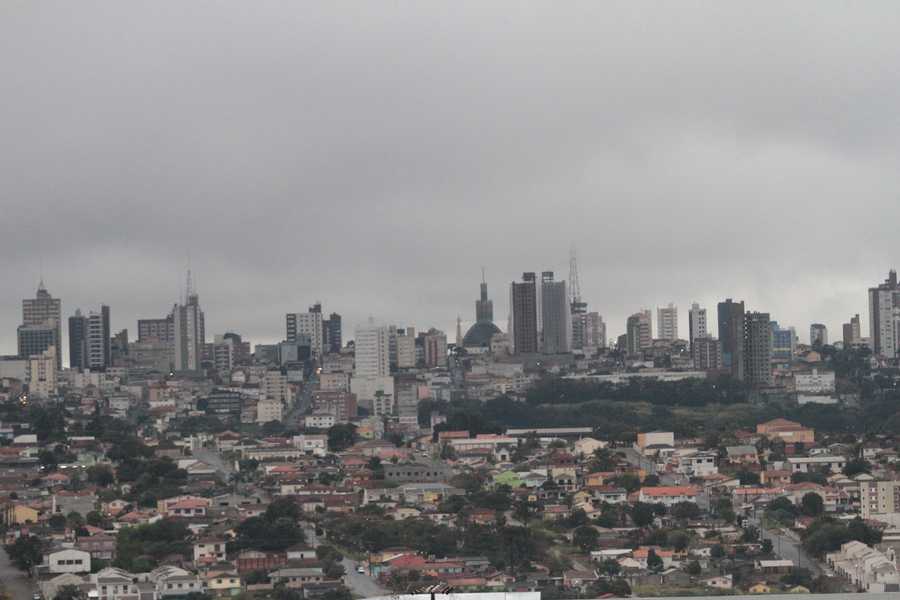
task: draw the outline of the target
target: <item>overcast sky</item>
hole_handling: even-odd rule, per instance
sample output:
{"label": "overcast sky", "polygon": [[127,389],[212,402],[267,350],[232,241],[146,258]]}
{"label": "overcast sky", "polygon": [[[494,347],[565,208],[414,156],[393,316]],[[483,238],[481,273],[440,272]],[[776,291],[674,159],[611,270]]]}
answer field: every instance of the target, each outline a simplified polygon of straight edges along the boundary
{"label": "overcast sky", "polygon": [[136,334],[136,318],[163,316],[179,297],[189,254],[210,336],[232,329],[257,342],[281,339],[285,312],[304,310],[316,300],[345,316],[345,332],[370,315],[383,322],[445,329],[453,340],[456,315],[472,321],[481,268],[485,266],[498,324],[506,326],[509,282],[525,271],[553,270],[567,278],[569,247],[578,247],[583,296],[607,320],[611,337],[623,331],[627,314],[673,301],[679,305],[682,337],[687,336],[687,310],[692,299],[709,307],[729,295],[807,335],[810,322],[826,322],[833,340],[851,314],[860,312],[867,332],[866,287],[881,281],[900,254],[900,2],[476,2],[58,1],[4,0],[0,10],[0,353],[14,353],[22,298],[33,295],[42,269],[49,292],[62,298],[64,315],[109,303],[114,326]]}

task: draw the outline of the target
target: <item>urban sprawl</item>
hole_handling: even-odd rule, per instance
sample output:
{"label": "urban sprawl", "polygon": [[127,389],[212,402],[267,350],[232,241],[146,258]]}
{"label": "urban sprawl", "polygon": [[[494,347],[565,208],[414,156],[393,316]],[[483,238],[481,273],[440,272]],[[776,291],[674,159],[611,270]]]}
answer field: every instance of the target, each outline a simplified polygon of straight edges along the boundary
{"label": "urban sprawl", "polygon": [[604,319],[581,298],[574,256],[567,283],[550,272],[527,272],[509,287],[509,316],[499,328],[484,278],[467,332],[458,317],[454,343],[445,332],[371,322],[357,326],[346,341],[340,316],[317,305],[285,316],[284,341],[253,346],[234,331],[207,337],[201,302],[188,277],[184,297],[167,313],[137,320],[136,338],[110,330],[110,307],[67,313],[41,281],[35,297],[23,300],[16,355],[0,357],[0,509],[6,553],[0,557],[0,575],[8,597],[53,600],[198,600],[215,597],[342,600],[420,594],[508,592],[521,600],[637,596],[900,591],[900,465],[897,433],[900,429],[900,285],[895,272],[868,290],[868,329],[855,314],[834,337],[820,322],[810,325],[810,344],[800,344],[795,330],[730,298],[717,303],[715,329],[704,306],[689,307],[687,336],[678,331],[678,307],[671,304],[629,316],[622,336],[608,341]]}

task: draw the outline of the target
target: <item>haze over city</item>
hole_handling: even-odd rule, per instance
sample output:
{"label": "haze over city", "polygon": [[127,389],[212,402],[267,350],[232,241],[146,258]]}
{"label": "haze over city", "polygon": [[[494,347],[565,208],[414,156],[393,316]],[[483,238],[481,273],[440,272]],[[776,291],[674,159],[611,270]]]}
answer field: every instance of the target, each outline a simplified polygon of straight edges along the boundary
{"label": "haze over city", "polygon": [[842,3],[706,4],[578,3],[561,12],[553,4],[487,3],[365,3],[348,12],[346,5],[217,2],[171,3],[9,3],[0,20],[2,225],[0,260],[6,279],[0,291],[0,352],[13,353],[21,298],[32,295],[41,276],[68,313],[102,303],[112,306],[113,329],[134,328],[136,319],[163,314],[180,296],[189,255],[211,333],[234,329],[256,343],[280,340],[284,313],[303,310],[317,300],[344,315],[346,332],[371,315],[382,322],[437,327],[452,335],[457,314],[470,324],[482,266],[486,267],[497,322],[505,328],[509,283],[524,272],[551,269],[565,279],[570,245],[578,247],[583,295],[607,322],[611,338],[624,331],[625,318],[640,308],[679,304],[683,330],[690,301],[709,306],[730,295],[806,334],[810,322],[825,322],[833,332],[853,313],[866,313],[866,292],[896,261],[900,77],[896,3],[867,3],[865,12]]}

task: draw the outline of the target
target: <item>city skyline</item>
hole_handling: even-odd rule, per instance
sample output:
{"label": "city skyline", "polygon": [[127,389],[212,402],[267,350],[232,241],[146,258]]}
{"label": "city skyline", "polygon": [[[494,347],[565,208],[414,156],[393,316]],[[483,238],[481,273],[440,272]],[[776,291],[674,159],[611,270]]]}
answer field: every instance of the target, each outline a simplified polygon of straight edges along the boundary
{"label": "city skyline", "polygon": [[[614,345],[617,335],[626,333],[627,318],[636,311],[649,310],[652,324],[652,339],[660,338],[657,310],[667,308],[671,303],[677,310],[679,339],[688,340],[690,327],[690,308],[693,303],[698,303],[701,309],[707,309],[707,334],[716,337],[718,324],[715,306],[726,299],[724,295],[707,303],[695,300],[683,303],[667,301],[634,309],[620,321],[606,316],[628,309],[621,306],[617,312],[601,312],[591,298],[581,295],[589,310],[599,313],[605,325],[607,333],[606,341]],[[327,312],[336,310],[343,320],[344,341],[352,339],[355,327],[367,325],[371,320],[380,325],[412,326],[424,331],[432,327],[444,332],[451,342],[457,319],[435,319],[417,322],[401,318],[387,318],[371,315],[355,320],[349,320],[346,314],[354,314],[353,307],[347,309],[326,305]],[[275,316],[275,320],[280,320],[280,326],[266,338],[245,330],[238,322],[219,326],[221,319],[212,314],[215,327],[206,327],[205,339],[211,342],[214,336],[230,332],[237,333],[252,344],[272,344],[286,339],[284,324],[285,316],[309,314],[306,308],[301,308],[297,302],[298,309]],[[47,285],[42,276],[40,282],[53,298],[62,302],[62,362],[68,365],[70,351],[68,321],[79,310],[86,312],[84,308],[102,304],[106,306],[111,304],[100,299],[70,308],[64,294],[58,294]],[[779,315],[763,306],[738,295],[728,295],[738,301],[743,301],[748,310],[758,310],[768,312],[773,320],[782,326],[795,328],[799,332],[806,332],[806,338],[798,336],[800,343],[809,343],[809,327],[823,322],[813,320],[807,322],[795,323],[780,319]],[[112,333],[128,329],[130,339],[135,340],[138,335],[137,321],[141,319],[151,319],[156,317],[149,315],[122,315],[120,311],[114,309],[109,328]],[[508,319],[503,317],[508,309],[508,288],[510,282],[500,284],[505,292],[490,296],[490,300],[498,307],[494,309],[494,322],[502,331],[507,332]],[[465,330],[476,322],[475,311],[472,306],[480,297],[472,292],[466,309],[457,311]],[[824,322],[827,327],[829,342],[840,341],[842,324],[849,322],[854,313],[849,313],[839,323]],[[0,342],[6,337],[12,338],[12,345],[0,346],[0,355],[12,355],[16,353],[15,326],[12,337],[6,332],[0,333]],[[861,335],[867,338],[869,330],[868,306],[859,310]],[[207,306],[215,306],[215,299],[202,295],[203,312],[210,312]],[[161,308],[160,312],[171,311],[173,306],[183,301],[185,294],[183,290],[178,296],[178,300],[166,308]],[[869,288],[881,283],[877,278],[862,289],[866,295]],[[310,311],[317,305],[324,304],[318,299],[309,302],[308,307]],[[15,319],[21,321],[21,297]],[[486,277],[485,281],[490,287],[491,281]],[[195,287],[193,294],[201,295]],[[30,298],[33,294],[22,297]]]}
{"label": "city skyline", "polygon": [[[159,314],[177,300],[189,252],[212,332],[239,327],[249,339],[274,340],[281,336],[283,316],[319,300],[346,316],[348,332],[369,316],[454,330],[457,313],[468,319],[482,264],[494,291],[495,319],[505,330],[507,284],[529,268],[566,273],[566,249],[579,247],[582,295],[617,334],[633,311],[676,302],[682,338],[691,300],[709,308],[724,296],[739,298],[806,335],[811,322],[824,322],[834,336],[849,315],[866,312],[865,288],[896,263],[900,137],[894,110],[900,100],[900,42],[893,29],[900,6],[873,4],[864,11],[830,3],[784,5],[774,20],[766,6],[717,5],[698,18],[674,4],[644,12],[629,3],[592,3],[561,12],[551,5],[478,4],[435,13],[429,6],[360,6],[349,21],[337,5],[267,6],[248,13],[239,2],[189,6],[91,4],[48,11],[36,3],[13,3],[0,21],[4,101],[0,124],[6,135],[0,155],[4,224],[0,238],[0,348],[11,351],[19,301],[33,292],[42,269],[49,287],[63,298],[65,313],[106,302],[113,308],[113,330]],[[844,240],[866,240],[848,251]]]}

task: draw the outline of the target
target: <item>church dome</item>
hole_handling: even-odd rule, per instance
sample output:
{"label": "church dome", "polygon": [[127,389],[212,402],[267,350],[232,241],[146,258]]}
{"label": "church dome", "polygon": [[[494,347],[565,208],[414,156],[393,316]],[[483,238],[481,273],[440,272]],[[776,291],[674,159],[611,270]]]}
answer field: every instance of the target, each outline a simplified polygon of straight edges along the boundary
{"label": "church dome", "polygon": [[493,322],[487,321],[479,321],[470,327],[463,338],[463,347],[484,347],[490,345],[491,336],[502,332]]}

